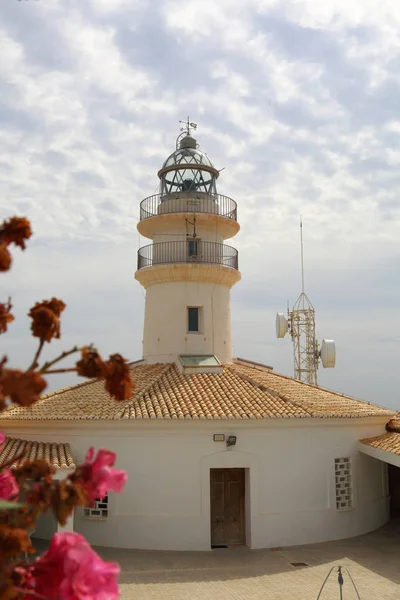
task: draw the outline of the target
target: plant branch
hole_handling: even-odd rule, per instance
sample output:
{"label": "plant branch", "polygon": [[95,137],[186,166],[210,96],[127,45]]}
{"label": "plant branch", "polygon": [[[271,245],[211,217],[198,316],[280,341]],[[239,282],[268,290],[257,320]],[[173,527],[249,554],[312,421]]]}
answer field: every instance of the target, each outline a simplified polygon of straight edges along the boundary
{"label": "plant branch", "polygon": [[40,373],[50,373],[55,371],[48,371],[49,367],[53,366],[53,365],[62,360],[68,356],[74,353],[78,352],[82,350],[83,349],[77,346],[74,346],[71,350],[63,352],[57,357],[54,359],[45,363],[44,364],[39,370]]}
{"label": "plant branch", "polygon": [[38,360],[44,345],[44,339],[41,338],[39,344],[38,348],[31,364],[28,369],[28,371],[29,371],[36,368],[38,365]]}
{"label": "plant branch", "polygon": [[40,594],[39,594],[33,590],[30,590],[22,588],[15,586],[13,589],[18,592],[22,593],[25,596],[31,596],[38,599],[43,600],[48,600],[48,598],[47,597]]}
{"label": "plant branch", "polygon": [[42,371],[40,371],[47,375],[50,374],[66,373],[71,372],[75,372],[78,370],[74,367],[71,368],[57,369]]}

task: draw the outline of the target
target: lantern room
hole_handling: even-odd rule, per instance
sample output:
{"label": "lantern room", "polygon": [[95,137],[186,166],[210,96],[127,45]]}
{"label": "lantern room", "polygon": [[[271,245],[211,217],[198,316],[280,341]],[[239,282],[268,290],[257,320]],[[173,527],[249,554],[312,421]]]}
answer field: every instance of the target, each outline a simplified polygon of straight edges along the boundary
{"label": "lantern room", "polygon": [[213,165],[206,153],[200,151],[196,141],[189,133],[180,139],[177,149],[167,159],[158,173],[160,180],[160,194],[163,201],[182,193],[192,193],[197,196],[200,194],[215,195],[217,191],[216,188],[216,180],[219,176],[219,172]]}

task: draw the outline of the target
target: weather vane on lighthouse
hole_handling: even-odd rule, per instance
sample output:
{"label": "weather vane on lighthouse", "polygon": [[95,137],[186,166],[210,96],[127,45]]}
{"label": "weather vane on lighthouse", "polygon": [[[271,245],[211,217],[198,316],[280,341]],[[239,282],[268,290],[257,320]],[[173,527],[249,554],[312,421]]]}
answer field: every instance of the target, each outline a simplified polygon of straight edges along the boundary
{"label": "weather vane on lighthouse", "polygon": [[181,131],[186,131],[187,135],[190,135],[192,128],[193,130],[197,129],[197,124],[193,122],[190,122],[190,119],[188,115],[187,120],[188,121],[181,121],[180,119],[179,123],[183,124],[185,126],[181,127]]}
{"label": "weather vane on lighthouse", "polygon": [[[176,149],[179,149],[181,140],[186,137],[190,137],[191,135],[191,130],[196,130],[197,128],[197,124],[193,122],[190,122],[190,119],[188,115],[187,120],[188,121],[184,121],[180,120],[179,122],[183,125],[180,129],[181,132],[178,137],[176,141]],[[194,140],[193,139],[194,147],[198,147],[196,141]]]}

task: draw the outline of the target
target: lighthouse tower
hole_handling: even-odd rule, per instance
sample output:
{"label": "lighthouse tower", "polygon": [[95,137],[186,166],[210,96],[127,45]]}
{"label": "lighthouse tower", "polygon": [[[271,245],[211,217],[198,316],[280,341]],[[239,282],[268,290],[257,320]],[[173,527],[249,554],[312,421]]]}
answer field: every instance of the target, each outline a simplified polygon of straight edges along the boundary
{"label": "lighthouse tower", "polygon": [[232,345],[230,299],[230,288],[241,279],[238,267],[238,250],[224,243],[239,231],[236,202],[230,198],[217,193],[217,181],[219,173],[205,153],[200,151],[191,131],[197,127],[189,119],[177,140],[176,149],[166,160],[158,173],[160,184],[159,193],[144,199],[141,203],[138,230],[141,235],[152,240],[151,244],[141,247],[138,252],[138,263],[135,278],[146,288],[146,296],[143,347],[143,358],[148,363],[163,363],[177,361],[179,356],[202,360],[214,357],[221,363],[232,363]]}

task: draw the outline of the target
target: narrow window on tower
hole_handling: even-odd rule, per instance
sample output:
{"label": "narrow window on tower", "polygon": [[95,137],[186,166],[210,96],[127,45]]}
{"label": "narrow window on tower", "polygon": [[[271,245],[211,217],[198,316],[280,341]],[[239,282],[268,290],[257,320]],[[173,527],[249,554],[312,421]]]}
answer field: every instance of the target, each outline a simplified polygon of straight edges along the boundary
{"label": "narrow window on tower", "polygon": [[188,307],[188,332],[193,333],[198,333],[200,330],[200,309],[197,307]]}
{"label": "narrow window on tower", "polygon": [[198,253],[198,241],[196,240],[189,240],[187,244],[188,244],[188,255],[190,258],[197,257]]}

